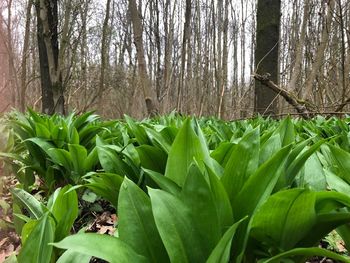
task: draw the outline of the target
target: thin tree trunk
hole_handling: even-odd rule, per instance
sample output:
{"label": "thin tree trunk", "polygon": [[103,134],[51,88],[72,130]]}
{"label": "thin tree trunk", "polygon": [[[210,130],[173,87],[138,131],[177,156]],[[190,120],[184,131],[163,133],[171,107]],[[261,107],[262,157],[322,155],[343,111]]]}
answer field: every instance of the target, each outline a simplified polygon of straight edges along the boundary
{"label": "thin tree trunk", "polygon": [[303,95],[303,99],[312,99],[313,88],[313,84],[319,72],[321,67],[324,60],[325,52],[327,46],[330,27],[332,22],[332,11],[334,8],[335,0],[330,0],[329,5],[327,9],[327,13],[325,19],[321,35],[320,43],[317,49],[315,57],[310,74],[309,75],[304,86],[305,86],[302,93]]}
{"label": "thin tree trunk", "polygon": [[181,112],[182,108],[182,102],[183,90],[185,75],[186,54],[187,52],[187,42],[189,41],[191,13],[192,6],[192,1],[190,0],[186,0],[185,19],[184,27],[183,32],[182,48],[181,55],[181,67],[179,83],[177,95],[177,110]]}
{"label": "thin tree trunk", "polygon": [[147,71],[145,59],[143,43],[142,36],[142,25],[140,15],[137,8],[136,1],[134,0],[129,0],[129,10],[133,27],[134,38],[134,42],[136,47],[137,53],[138,68],[140,77],[140,81],[147,110],[147,112],[150,116],[154,116],[158,113],[158,109],[156,105],[156,100],[153,94],[152,88],[150,84],[150,80]]}
{"label": "thin tree trunk", "polygon": [[21,72],[20,96],[19,100],[20,100],[19,106],[21,111],[24,112],[25,110],[26,100],[25,96],[26,92],[27,80],[27,63],[30,35],[31,9],[32,11],[33,1],[29,0],[27,4],[26,17],[26,18],[23,47],[22,53]]}
{"label": "thin tree trunk", "polygon": [[296,52],[296,56],[294,65],[294,69],[292,73],[291,78],[288,84],[287,90],[291,91],[293,89],[297,87],[296,84],[301,72],[303,54],[303,50],[305,43],[305,39],[307,24],[310,8],[310,0],[305,0],[304,4],[303,19],[301,27],[301,30],[300,37],[297,44]]}
{"label": "thin tree trunk", "polygon": [[98,102],[98,110],[101,114],[103,111],[103,93],[105,89],[105,71],[107,68],[109,62],[108,61],[108,48],[107,43],[108,45],[109,24],[110,10],[111,0],[107,0],[106,7],[106,11],[102,29],[101,51],[101,59],[100,78],[98,92],[97,96]]}

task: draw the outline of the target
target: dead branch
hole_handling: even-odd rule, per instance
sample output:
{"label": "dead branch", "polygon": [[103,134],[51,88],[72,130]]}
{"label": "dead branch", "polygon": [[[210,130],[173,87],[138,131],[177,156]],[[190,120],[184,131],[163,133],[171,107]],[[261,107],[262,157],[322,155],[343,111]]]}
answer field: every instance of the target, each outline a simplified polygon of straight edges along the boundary
{"label": "dead branch", "polygon": [[335,110],[335,112],[339,112],[342,111],[345,106],[350,103],[350,98],[347,98],[344,102],[339,105]]}
{"label": "dead branch", "polygon": [[280,87],[271,80],[270,80],[268,75],[264,75],[256,74],[257,73],[253,74],[254,79],[258,80],[259,81],[264,85],[272,90],[277,94],[282,96],[290,105],[294,107],[297,112],[304,118],[309,118],[313,116],[314,114],[314,109],[313,111],[314,106],[309,102],[299,99],[297,96],[290,92]]}

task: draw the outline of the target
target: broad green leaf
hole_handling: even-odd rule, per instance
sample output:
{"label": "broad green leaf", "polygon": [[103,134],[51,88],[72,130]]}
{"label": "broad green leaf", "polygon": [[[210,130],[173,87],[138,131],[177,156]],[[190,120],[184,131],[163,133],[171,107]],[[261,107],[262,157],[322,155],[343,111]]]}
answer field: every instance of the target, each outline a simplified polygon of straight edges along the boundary
{"label": "broad green leaf", "polygon": [[316,194],[310,190],[298,189],[288,189],[290,190],[281,191],[271,196],[255,215],[254,215],[251,227],[251,233],[258,241],[268,243],[273,246],[284,250],[288,250],[293,248],[313,226],[316,222],[315,204],[316,198]]}
{"label": "broad green leaf", "polygon": [[33,196],[28,193],[24,190],[19,188],[14,188],[10,190],[12,191],[11,192],[16,198],[16,199],[20,201],[21,205],[25,207],[27,209],[31,216],[32,216],[36,219],[38,219],[43,216],[46,211],[46,208]]}
{"label": "broad green leaf", "polygon": [[158,132],[150,128],[146,127],[144,127],[145,130],[148,136],[153,143],[153,145],[157,145],[157,144],[168,154],[171,148],[172,141],[170,137],[169,139],[170,136],[165,136],[169,133],[167,131],[171,128],[169,127],[164,128],[161,132]]}
{"label": "broad green leaf", "polygon": [[69,153],[70,153],[74,169],[78,174],[82,176],[85,171],[84,167],[84,163],[87,158],[87,150],[83,146],[76,144],[70,144],[68,145]]}
{"label": "broad green leaf", "polygon": [[350,185],[345,181],[331,172],[327,170],[324,171],[326,177],[327,183],[330,189],[334,190],[341,193],[348,194],[350,193]]}
{"label": "broad green leaf", "polygon": [[124,115],[124,117],[128,125],[130,130],[135,137],[139,145],[148,144],[149,144],[149,142],[146,131],[145,130],[141,125],[134,122],[134,120],[128,116],[126,115]]}
{"label": "broad green leaf", "polygon": [[99,160],[98,157],[97,149],[96,147],[91,150],[91,151],[87,156],[87,158],[85,159],[83,164],[85,172],[86,171],[93,171],[95,167]]}
{"label": "broad green leaf", "polygon": [[295,248],[277,255],[268,259],[259,261],[259,263],[273,263],[282,262],[282,259],[285,259],[290,258],[296,256],[310,256],[308,257],[317,256],[321,256],[341,261],[342,262],[350,262],[350,258],[345,256],[343,256],[325,249],[314,247],[312,248]]}
{"label": "broad green leaf", "polygon": [[221,180],[227,192],[231,202],[232,203],[241,189],[252,173],[256,171],[258,167],[259,157],[259,134],[260,136],[259,127],[250,132],[245,135],[233,149],[230,156],[229,160],[224,168],[224,173]]}
{"label": "broad green leaf", "polygon": [[296,179],[297,182],[298,180],[298,186],[303,187],[307,186],[314,190],[326,190],[327,183],[326,182],[326,177],[324,173],[323,168],[320,161],[319,160],[316,153],[314,153],[307,159],[302,169]]}
{"label": "broad green leaf", "polygon": [[74,222],[78,215],[78,199],[77,195],[75,191],[67,191],[72,187],[68,185],[61,189],[57,189],[53,195],[53,199],[49,200],[48,206],[50,210],[56,221],[56,232],[55,241],[58,241],[69,235],[69,234]]}
{"label": "broad green leaf", "polygon": [[283,148],[279,151],[270,159],[258,168],[258,169],[245,183],[242,189],[238,189],[238,194],[236,198],[232,197],[230,198],[234,200],[232,203],[233,211],[237,213],[238,219],[242,218],[247,215],[253,215],[256,210],[270,195],[278,179],[282,172],[283,165],[286,159],[291,148],[290,145]]}
{"label": "broad green leaf", "polygon": [[35,138],[30,138],[25,141],[27,141],[31,142],[35,144],[41,148],[44,152],[47,152],[50,148],[54,148],[54,147],[51,143],[44,139],[40,138],[37,138],[33,137]]}
{"label": "broad green leaf", "polygon": [[147,145],[142,145],[136,148],[136,149],[139,155],[141,163],[141,166],[147,169],[149,169],[163,174],[165,172],[165,168],[167,159],[167,156],[164,151],[160,150],[160,149],[153,146]]}
{"label": "broad green leaf", "polygon": [[48,130],[46,126],[40,123],[36,123],[35,128],[36,132],[36,136],[40,138],[46,139],[50,139],[51,135],[50,131]]}
{"label": "broad green leaf", "polygon": [[69,236],[57,243],[53,243],[53,245],[59,248],[64,249],[68,249],[71,251],[73,251],[103,259],[111,263],[128,263],[132,262],[139,263],[144,263],[149,262],[147,259],[139,255],[128,245],[124,242],[117,238],[107,235],[98,234],[92,233],[83,233]]}
{"label": "broad green leaf", "polygon": [[294,159],[288,166],[286,172],[286,180],[287,186],[292,183],[292,182],[308,158],[315,152],[316,152],[325,141],[326,140],[319,140],[319,141],[303,152]]}
{"label": "broad green leaf", "polygon": [[31,233],[36,226],[39,222],[39,220],[31,220],[27,221],[22,228],[21,235],[21,241],[22,245],[24,245]]}
{"label": "broad green leaf", "polygon": [[237,147],[236,144],[229,142],[222,142],[216,149],[215,148],[211,154],[211,157],[217,161],[221,166],[225,167],[230,158],[231,155],[234,148],[235,147]]}
{"label": "broad green leaf", "polygon": [[63,147],[67,139],[67,130],[60,126],[55,126],[51,131],[51,136],[52,140],[58,148],[59,147]]}
{"label": "broad green leaf", "polygon": [[129,179],[125,178],[120,191],[118,209],[119,218],[118,225],[118,231],[120,239],[134,249],[135,252],[147,258],[152,262],[170,262],[166,251],[158,232],[153,216],[151,204],[149,197],[136,185],[131,181]]}
{"label": "broad green leaf", "polygon": [[161,238],[168,253],[171,262],[203,262],[207,259],[205,255],[208,253],[203,245],[204,240],[202,240],[196,229],[193,228],[193,222],[192,222],[190,210],[179,198],[161,190],[149,189],[150,199],[151,197],[152,208],[157,228],[160,234]]}
{"label": "broad green leaf", "polygon": [[281,146],[284,147],[294,142],[295,140],[295,134],[294,125],[289,115],[288,117],[283,120],[280,124],[276,131],[280,136],[281,140]]}
{"label": "broad green leaf", "polygon": [[121,159],[116,152],[106,147],[101,146],[97,146],[97,151],[98,155],[101,165],[106,173],[116,173],[122,175],[126,175],[125,171],[123,170],[123,166],[124,166]]}
{"label": "broad green leaf", "polygon": [[222,183],[217,175],[208,167],[206,167],[207,169],[210,185],[211,190],[212,194],[215,204],[219,221],[222,228],[222,230],[226,229],[229,225],[233,223],[233,214],[229,198]]}
{"label": "broad green leaf", "polygon": [[[251,176],[249,178],[235,199],[233,196],[232,207],[236,220],[243,218],[246,216],[253,216],[257,209],[265,202],[272,192],[282,172],[284,163],[292,146],[286,146],[279,151],[270,159],[260,166],[256,172]],[[237,244],[233,256],[236,261],[241,261],[243,256],[248,239],[249,230],[249,222],[243,222],[234,238],[234,242]]]}
{"label": "broad green leaf", "polygon": [[350,214],[345,207],[350,207],[350,196],[341,193],[330,191],[323,191],[321,192],[316,192],[316,199],[315,210],[317,214],[317,219],[314,225],[310,230],[305,232],[304,237],[298,244],[298,246],[311,246],[318,242],[322,238],[330,232],[336,228],[342,225],[350,222]]}
{"label": "broad green leaf", "polygon": [[328,158],[331,163],[330,163],[333,167],[336,172],[337,175],[339,176],[348,183],[350,184],[350,164],[349,160],[350,156],[350,153],[347,152],[335,146],[329,144],[328,146],[331,152],[331,158]]}
{"label": "broad green leaf", "polygon": [[261,146],[259,160],[259,164],[261,164],[263,163],[272,157],[277,151],[281,149],[282,145],[281,143],[281,139],[279,134],[274,134]]}
{"label": "broad green leaf", "polygon": [[233,224],[224,234],[211,253],[209,257],[206,262],[209,263],[225,263],[229,262],[232,239],[234,235],[236,232],[237,228],[243,220],[246,220],[246,218],[243,219]]}
{"label": "broad green leaf", "polygon": [[203,241],[202,244],[206,251],[210,252],[215,246],[220,239],[221,235],[221,228],[224,227],[220,225],[220,218],[214,198],[209,185],[206,179],[199,169],[197,165],[192,164],[190,168],[180,196],[183,203],[187,206],[193,221],[192,228],[197,229],[198,233]]}
{"label": "broad green leaf", "polygon": [[161,174],[147,169],[142,169],[144,170],[146,175],[150,177],[161,189],[166,191],[174,195],[176,195],[180,193],[181,189],[175,182]]}
{"label": "broad green leaf", "polygon": [[109,201],[115,208],[117,208],[118,202],[118,198],[120,187],[124,179],[124,177],[117,174],[111,173],[97,173],[91,172],[93,173],[88,173],[84,178],[87,182],[86,187],[87,187],[93,191],[93,192]]}
{"label": "broad green leaf", "polygon": [[91,256],[81,253],[80,253],[76,251],[72,251],[68,249],[68,250],[63,253],[59,258],[56,263],[89,263],[91,258]]}
{"label": "broad green leaf", "polygon": [[53,162],[62,166],[69,171],[73,171],[73,164],[72,166],[73,159],[68,151],[64,150],[65,149],[52,148],[48,150],[47,153],[50,157]]}
{"label": "broad green leaf", "polygon": [[50,217],[48,211],[40,218],[38,224],[35,226],[21,250],[18,256],[18,262],[20,263],[33,262],[48,263],[51,261],[52,247],[48,244],[54,241],[55,225],[54,220]]}
{"label": "broad green leaf", "polygon": [[169,178],[179,185],[179,186],[183,186],[189,168],[194,159],[201,161],[205,160],[206,163],[211,166],[212,162],[206,145],[201,140],[197,135],[191,126],[191,120],[187,119],[184,123],[182,127],[179,131],[172,145],[171,149],[169,153],[168,158],[165,174],[165,176]]}

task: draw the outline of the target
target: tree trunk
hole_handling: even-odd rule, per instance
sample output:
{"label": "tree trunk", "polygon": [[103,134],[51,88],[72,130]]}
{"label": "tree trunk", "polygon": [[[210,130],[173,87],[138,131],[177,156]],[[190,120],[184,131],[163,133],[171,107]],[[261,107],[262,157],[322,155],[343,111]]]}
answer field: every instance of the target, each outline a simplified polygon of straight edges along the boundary
{"label": "tree trunk", "polygon": [[304,86],[305,86],[302,93],[303,94],[303,98],[304,100],[308,99],[312,99],[313,87],[314,82],[319,72],[321,67],[324,60],[326,47],[327,47],[329,32],[330,27],[332,20],[332,12],[334,8],[335,0],[329,0],[329,4],[323,25],[320,42],[318,47],[317,48],[314,60],[311,71],[308,77]]}
{"label": "tree trunk", "polygon": [[103,94],[105,87],[105,70],[106,70],[109,63],[108,58],[108,39],[109,29],[108,31],[109,24],[110,10],[111,0],[107,0],[106,7],[106,11],[102,29],[101,50],[101,59],[100,78],[98,92],[97,96],[98,104],[98,110],[100,114],[103,112]]}
{"label": "tree trunk", "polygon": [[142,27],[141,18],[137,8],[136,1],[134,0],[129,0],[129,10],[133,26],[134,40],[137,52],[138,69],[139,71],[140,81],[147,110],[147,112],[150,116],[154,116],[158,113],[158,109],[156,105],[156,99],[153,93],[152,88],[150,84],[150,80],[147,72],[144,51],[142,36]]}
{"label": "tree trunk", "polygon": [[23,112],[25,111],[26,99],[25,99],[27,80],[27,62],[29,45],[31,14],[32,7],[33,5],[33,1],[29,0],[27,4],[26,17],[25,29],[23,47],[22,53],[21,70],[21,80],[20,89],[19,106],[21,111]]}
{"label": "tree trunk", "polygon": [[64,88],[62,84],[62,78],[58,63],[59,50],[58,39],[58,0],[36,0],[37,26],[37,31],[39,52],[40,72],[42,95],[42,111],[47,114],[51,114],[56,113],[65,114]]}
{"label": "tree trunk", "polygon": [[181,66],[180,77],[177,95],[177,110],[181,112],[182,108],[182,102],[183,90],[185,75],[186,54],[187,52],[187,42],[189,41],[190,33],[190,28],[191,12],[192,6],[191,8],[192,1],[190,0],[186,0],[185,20],[183,32],[183,36],[181,54]]}
{"label": "tree trunk", "polygon": [[[268,73],[270,77],[269,78],[278,84],[279,74],[278,60],[279,52],[279,40],[280,12],[281,0],[258,0],[257,13],[257,40],[255,52],[256,73],[263,75]],[[275,115],[277,112],[277,107],[275,98],[276,94],[271,90],[264,88],[262,83],[255,81],[255,107],[254,111],[263,115]]]}

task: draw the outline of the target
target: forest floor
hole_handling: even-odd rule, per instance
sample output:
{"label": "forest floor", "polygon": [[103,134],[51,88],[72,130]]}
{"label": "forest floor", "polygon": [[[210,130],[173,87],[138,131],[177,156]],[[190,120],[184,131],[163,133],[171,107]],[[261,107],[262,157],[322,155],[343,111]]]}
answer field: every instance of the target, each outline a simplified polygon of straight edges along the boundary
{"label": "forest floor", "polygon": [[5,175],[2,167],[0,167],[0,263],[4,261],[9,255],[13,254],[17,254],[20,248],[20,239],[18,235],[17,235],[13,226],[12,195],[11,197],[10,188],[14,186],[17,182],[14,176],[9,175]]}

